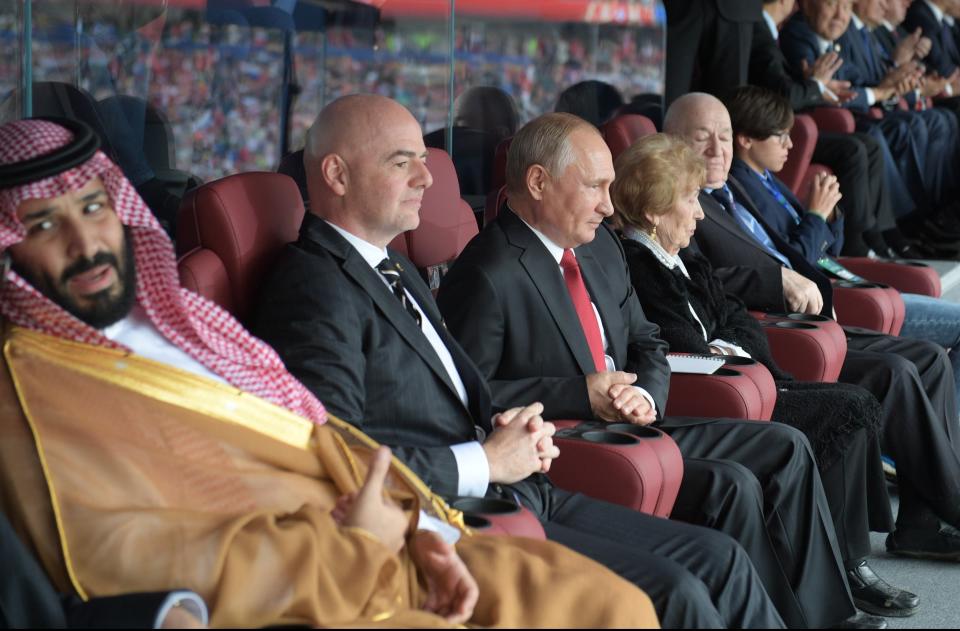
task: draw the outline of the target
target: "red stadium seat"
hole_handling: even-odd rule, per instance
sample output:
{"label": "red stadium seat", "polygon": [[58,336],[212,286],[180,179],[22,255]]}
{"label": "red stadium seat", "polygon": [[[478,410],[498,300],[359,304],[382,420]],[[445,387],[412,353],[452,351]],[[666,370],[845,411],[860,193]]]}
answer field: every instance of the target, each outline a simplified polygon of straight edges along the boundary
{"label": "red stadium seat", "polygon": [[671,438],[655,428],[624,424],[610,424],[595,422],[556,421],[559,430],[553,439],[563,455],[553,462],[549,476],[559,487],[662,517],[667,517],[672,509],[682,480],[683,462],[678,448]]}
{"label": "red stadium seat", "polygon": [[861,327],[896,336],[902,327],[905,316],[905,306],[899,292],[889,286],[877,283],[852,283],[845,281],[835,281],[833,288],[834,305],[839,323],[844,325]]}
{"label": "red stadium seat", "polygon": [[669,394],[665,414],[673,416],[720,417],[760,420],[770,420],[776,400],[776,387],[770,372],[761,364],[751,359],[735,357],[725,357],[726,365],[712,375],[672,373]]}
{"label": "red stadium seat", "polygon": [[836,322],[823,316],[799,314],[772,314],[752,311],[751,313],[764,328],[774,358],[778,365],[801,381],[836,382],[846,355],[847,346],[845,333]]}
{"label": "red stadium seat", "polygon": [[177,223],[177,244],[181,284],[217,302],[241,320],[247,316],[262,278],[283,245],[296,240],[305,211],[297,184],[289,176],[268,172],[252,172],[227,177],[201,186],[189,192],[182,200]]}
{"label": "red stadium seat", "polygon": [[424,192],[420,215],[420,224],[416,230],[409,231],[398,237],[391,245],[400,245],[403,251],[425,275],[431,288],[436,291],[440,279],[448,266],[479,231],[471,207],[461,199],[457,176],[453,162],[447,153],[440,149],[428,148],[427,166],[433,177],[433,185]]}
{"label": "red stadium seat", "polygon": [[600,126],[600,131],[611,152],[613,159],[616,160],[619,155],[639,139],[645,136],[656,133],[656,128],[654,124],[648,117],[638,114],[620,114]]}

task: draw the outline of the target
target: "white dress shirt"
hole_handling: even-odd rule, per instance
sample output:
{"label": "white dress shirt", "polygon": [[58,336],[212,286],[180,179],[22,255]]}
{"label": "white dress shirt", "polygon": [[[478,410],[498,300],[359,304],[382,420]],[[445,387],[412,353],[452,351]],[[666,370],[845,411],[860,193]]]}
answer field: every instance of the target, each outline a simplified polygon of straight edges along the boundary
{"label": "white dress shirt", "polygon": [[[477,440],[451,446],[458,467],[458,495],[464,496],[483,497],[486,493],[490,477],[489,463],[481,444]],[[467,392],[450,353],[433,326],[414,297],[405,289],[408,300],[421,313],[421,330],[441,361],[455,387],[457,394],[465,406],[469,405]],[[388,256],[386,249],[370,243],[332,223],[326,222],[350,243],[367,263],[374,269],[388,288],[390,283],[376,269],[380,262]]]}
{"label": "white dress shirt", "polygon": [[[556,244],[545,235],[517,215],[524,223],[537,237],[540,240],[557,263],[558,272],[563,276],[563,270],[560,263],[565,249]],[[612,356],[606,352],[609,346],[604,326],[598,310],[594,302],[591,299],[591,305],[600,331],[602,344],[604,349],[604,358],[607,371],[613,371],[617,370]],[[649,392],[640,386],[632,386],[648,401],[652,409],[656,412],[656,404]],[[575,249],[572,250],[574,257],[576,256]]]}
{"label": "white dress shirt", "polygon": [[124,345],[136,354],[158,362],[167,364],[223,383],[228,382],[216,374],[165,338],[148,317],[145,310],[137,303],[127,317],[101,330],[108,339]]}

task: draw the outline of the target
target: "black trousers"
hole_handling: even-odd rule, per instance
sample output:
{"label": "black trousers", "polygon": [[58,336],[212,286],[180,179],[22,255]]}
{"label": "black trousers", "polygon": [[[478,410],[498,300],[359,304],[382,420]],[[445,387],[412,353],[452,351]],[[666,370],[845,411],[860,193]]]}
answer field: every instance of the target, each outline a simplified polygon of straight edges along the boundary
{"label": "black trousers", "polygon": [[871,553],[869,531],[890,532],[893,528],[893,519],[881,462],[880,431],[881,408],[874,396],[862,387],[845,383],[819,383],[788,381],[777,381],[777,403],[773,412],[773,420],[785,423],[804,432],[814,452],[833,521],[841,555],[846,567],[851,567]]}
{"label": "black trousers", "polygon": [[[900,492],[915,492],[943,520],[956,527],[960,527],[960,432],[952,368],[943,348],[933,343],[907,338],[898,338],[857,329],[847,329],[848,351],[840,376],[841,381],[859,384],[874,393],[882,404],[883,448],[896,462],[898,477],[906,481]],[[897,519],[898,526],[911,516],[900,514]]]}
{"label": "black trousers", "polygon": [[[706,525],[731,535],[746,549],[758,572],[768,593],[789,628],[821,628],[830,626],[856,613],[845,577],[828,505],[809,443],[801,431],[779,423],[722,419],[704,423],[702,419],[668,418],[661,427],[675,440],[684,456],[684,479],[671,518]],[[752,503],[754,507],[749,512],[742,507]]]}
{"label": "black trousers", "polygon": [[663,628],[783,628],[784,624],[767,594],[745,551],[729,536],[706,528],[651,516],[617,505],[564,491],[553,486],[545,476],[536,475],[513,485],[492,485],[491,494],[515,498],[539,516],[549,539],[561,543],[602,564],[644,590],[652,600]]}

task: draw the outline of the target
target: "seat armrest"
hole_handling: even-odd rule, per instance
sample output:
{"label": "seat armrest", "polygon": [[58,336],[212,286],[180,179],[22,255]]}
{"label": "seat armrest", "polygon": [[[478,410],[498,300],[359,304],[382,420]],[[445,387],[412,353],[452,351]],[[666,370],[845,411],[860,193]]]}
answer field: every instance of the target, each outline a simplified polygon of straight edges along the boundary
{"label": "seat armrest", "polygon": [[463,512],[465,525],[480,533],[492,535],[496,534],[530,538],[544,540],[546,536],[541,523],[531,511],[517,502],[501,498],[492,498],[456,497],[448,501],[451,507]]}
{"label": "seat armrest", "polygon": [[553,461],[549,477],[558,487],[661,517],[668,517],[677,496],[682,478],[683,464],[679,449],[669,436],[655,428],[624,424],[608,424],[600,422],[586,422],[577,424],[561,423],[553,442],[560,448],[561,456]]}
{"label": "seat armrest", "polygon": [[770,420],[776,397],[776,389],[772,377],[767,369],[757,362],[747,359],[750,364],[738,365],[726,365],[713,374],[698,374],[672,373],[669,394],[666,406],[666,416],[718,417],[760,420]]}
{"label": "seat armrest", "polygon": [[902,292],[924,295],[936,298],[941,297],[942,287],[939,275],[933,268],[921,262],[907,261],[876,260],[866,257],[841,257],[840,262],[850,271],[871,281],[886,284]]}
{"label": "seat armrest", "polygon": [[799,314],[773,314],[750,312],[758,319],[766,334],[774,359],[780,367],[802,381],[835,382],[839,375],[847,350],[845,334],[837,322],[822,316]]}
{"label": "seat armrest", "polygon": [[845,281],[835,281],[833,289],[834,305],[839,323],[843,325],[863,327],[891,335],[898,335],[905,317],[905,306],[898,292],[886,285],[878,283],[852,283]]}

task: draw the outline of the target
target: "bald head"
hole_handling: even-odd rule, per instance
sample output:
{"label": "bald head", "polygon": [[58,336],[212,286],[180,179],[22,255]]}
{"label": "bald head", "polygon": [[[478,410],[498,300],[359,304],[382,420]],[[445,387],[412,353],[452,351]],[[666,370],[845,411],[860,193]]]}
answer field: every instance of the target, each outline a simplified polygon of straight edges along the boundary
{"label": "bald head", "polygon": [[678,98],[667,111],[664,121],[664,131],[683,138],[705,158],[707,167],[707,188],[719,188],[726,180],[733,158],[733,133],[731,121],[728,111],[721,101],[711,95],[703,93],[691,93]]}
{"label": "bald head", "polygon": [[304,160],[312,212],[375,245],[386,245],[397,235],[418,225],[420,204],[424,190],[431,185],[432,179],[425,163],[427,153],[420,126],[408,110],[392,99],[375,95],[351,95],[335,100],[323,109],[308,132]]}

